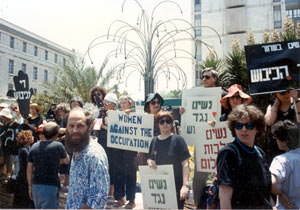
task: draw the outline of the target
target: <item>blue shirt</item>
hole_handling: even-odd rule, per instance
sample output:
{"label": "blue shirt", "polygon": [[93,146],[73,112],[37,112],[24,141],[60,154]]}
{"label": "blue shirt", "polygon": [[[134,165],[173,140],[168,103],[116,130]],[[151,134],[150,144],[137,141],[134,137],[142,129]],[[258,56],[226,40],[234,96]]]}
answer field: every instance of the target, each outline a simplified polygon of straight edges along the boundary
{"label": "blue shirt", "polygon": [[70,171],[70,182],[68,195],[66,205],[66,209],[78,209],[86,204],[90,207],[96,209],[104,209],[108,196],[110,181],[108,170],[108,162],[106,154],[103,148],[98,144],[96,140],[91,138],[90,143],[86,146],[84,150],[79,153],[76,160],[72,159]]}

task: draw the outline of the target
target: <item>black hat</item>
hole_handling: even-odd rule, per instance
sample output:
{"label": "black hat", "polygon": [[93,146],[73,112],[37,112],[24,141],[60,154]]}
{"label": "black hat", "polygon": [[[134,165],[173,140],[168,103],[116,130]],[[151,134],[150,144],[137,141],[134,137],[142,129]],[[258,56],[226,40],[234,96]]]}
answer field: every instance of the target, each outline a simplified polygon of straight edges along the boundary
{"label": "black hat", "polygon": [[150,112],[148,111],[147,111],[149,106],[149,103],[155,98],[156,98],[160,101],[160,105],[163,106],[164,101],[162,97],[157,93],[149,93],[146,97],[144,107],[144,111],[146,112]]}

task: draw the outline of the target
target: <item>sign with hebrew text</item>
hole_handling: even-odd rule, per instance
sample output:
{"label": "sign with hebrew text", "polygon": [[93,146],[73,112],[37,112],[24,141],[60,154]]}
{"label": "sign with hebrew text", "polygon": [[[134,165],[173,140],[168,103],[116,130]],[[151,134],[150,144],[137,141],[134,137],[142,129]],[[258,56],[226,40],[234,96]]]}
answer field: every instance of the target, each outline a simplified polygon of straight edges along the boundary
{"label": "sign with hebrew text", "polygon": [[108,130],[107,139],[107,143],[108,147],[111,147],[126,150],[148,153],[149,149],[153,136],[154,115],[150,114],[133,113],[126,114],[125,112],[109,110],[108,115],[108,121],[107,132]]}
{"label": "sign with hebrew text", "polygon": [[30,109],[30,103],[31,97],[33,94],[33,90],[29,85],[29,81],[28,76],[24,71],[20,70],[17,75],[13,77],[14,84],[15,90],[10,90],[7,92],[7,96],[10,97],[15,98],[17,101],[19,107],[20,113],[24,119],[27,119],[29,117]]}
{"label": "sign with hebrew text", "polygon": [[[207,88],[200,87],[187,90],[183,90],[183,97],[182,104],[185,110],[185,112],[181,117],[182,132],[181,134],[185,140],[188,145],[195,145],[196,143],[194,138],[191,138],[195,133],[196,126],[203,125],[207,125],[208,122],[214,120],[218,123],[221,113],[221,106],[220,102],[221,96],[222,91],[220,87],[214,88]],[[196,140],[200,141],[200,137]]]}
{"label": "sign with hebrew text", "polygon": [[218,122],[215,127],[209,126],[211,125],[196,126],[196,133],[194,138],[199,139],[200,137],[201,141],[196,141],[196,145],[197,150],[196,155],[196,159],[195,163],[197,164],[196,167],[198,171],[207,172],[216,172],[216,164],[217,156],[220,150],[229,143],[233,141],[234,137],[232,136],[231,132],[227,126],[227,122]]}
{"label": "sign with hebrew text", "polygon": [[247,68],[249,81],[249,89],[251,95],[255,95],[276,92],[282,92],[286,90],[291,87],[300,90],[300,40],[294,40],[296,41],[291,41],[271,43],[256,45],[245,46],[245,51],[247,64]]}
{"label": "sign with hebrew text", "polygon": [[157,165],[157,169],[153,169],[148,166],[139,166],[140,175],[141,179],[141,184],[143,201],[144,209],[177,209],[177,201],[175,183],[174,174],[172,165]]}

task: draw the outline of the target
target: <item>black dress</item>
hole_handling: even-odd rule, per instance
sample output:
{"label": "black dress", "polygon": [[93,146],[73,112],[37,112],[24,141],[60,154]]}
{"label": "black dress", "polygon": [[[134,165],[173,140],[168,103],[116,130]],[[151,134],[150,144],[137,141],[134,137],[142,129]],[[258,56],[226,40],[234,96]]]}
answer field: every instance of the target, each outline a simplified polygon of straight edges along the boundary
{"label": "black dress", "polygon": [[16,191],[14,197],[13,204],[13,208],[23,208],[21,209],[28,208],[34,208],[34,206],[33,201],[29,198],[27,178],[26,172],[27,166],[27,161],[29,153],[29,148],[21,147],[19,150],[19,157],[20,169],[17,176],[17,186]]}

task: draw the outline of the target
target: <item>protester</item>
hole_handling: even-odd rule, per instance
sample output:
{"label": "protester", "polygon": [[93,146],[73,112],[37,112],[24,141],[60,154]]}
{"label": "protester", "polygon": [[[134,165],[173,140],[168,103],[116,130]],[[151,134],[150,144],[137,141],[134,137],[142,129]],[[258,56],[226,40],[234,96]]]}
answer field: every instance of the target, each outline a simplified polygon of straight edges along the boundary
{"label": "protester", "polygon": [[276,140],[279,149],[284,151],[285,153],[281,155],[275,157],[272,162],[270,169],[272,176],[272,193],[277,195],[276,209],[300,209],[300,181],[299,177],[300,171],[300,162],[299,127],[294,123],[289,120],[285,120],[276,122],[272,127],[271,131],[273,136]]}
{"label": "protester", "polygon": [[[158,112],[161,111],[164,101],[162,97],[157,93],[149,93],[146,98],[145,101],[144,107],[144,111],[149,114],[153,114],[154,116],[155,117]],[[147,156],[146,158],[147,153],[145,153],[139,152],[137,156],[136,161],[137,165],[146,165],[147,163]],[[160,135],[160,130],[158,125],[154,122],[154,126],[153,136],[157,136]]]}
{"label": "protester", "polygon": [[24,119],[24,123],[22,127],[23,130],[30,130],[33,132],[34,138],[34,142],[36,142],[40,139],[38,139],[38,134],[36,133],[36,129],[37,129],[39,125],[43,123],[43,119],[41,115],[41,113],[43,110],[43,108],[37,104],[36,103],[32,103],[31,105],[30,103],[30,116],[28,119]]}
{"label": "protester", "polygon": [[32,131],[28,130],[24,131],[19,132],[16,139],[19,146],[20,146],[18,154],[20,166],[20,169],[17,175],[16,181],[17,181],[16,191],[15,191],[13,203],[13,208],[18,208],[23,209],[30,208],[34,208],[33,202],[32,201],[29,197],[28,191],[29,191],[26,172],[29,153],[29,145],[33,143],[34,139],[33,134],[32,136]]}
{"label": "protester", "polygon": [[[19,125],[22,125],[24,120],[20,113],[18,104],[11,104],[11,107],[10,105],[11,112],[13,116],[13,120],[17,122],[18,123],[20,128],[22,127]],[[16,176],[17,176],[19,169],[19,159],[18,155],[12,155],[13,162],[14,166],[14,171],[13,175]]]}
{"label": "protester", "polygon": [[80,107],[82,108],[84,104],[83,105],[83,101],[81,97],[77,96],[76,96],[72,98],[70,102],[70,109],[77,108],[75,107]]}
{"label": "protester", "polygon": [[[151,114],[156,115],[161,109],[164,103],[164,101],[162,97],[157,93],[149,93],[146,98],[145,100],[144,109],[145,112]],[[154,136],[158,136],[160,134],[160,130],[158,126],[155,123],[154,126]]]}
{"label": "protester", "polygon": [[115,174],[115,170],[116,164],[118,164],[115,160],[115,156],[116,149],[108,147],[107,146],[107,130],[108,120],[107,113],[111,110],[116,110],[117,106],[118,100],[116,95],[112,93],[107,93],[104,99],[104,103],[105,113],[101,116],[102,122],[100,131],[96,132],[96,135],[98,139],[98,143],[103,147],[107,155],[109,166],[110,186],[109,190],[109,194],[107,202],[107,207],[105,208],[112,208],[114,203],[114,188]]}
{"label": "protester", "polygon": [[153,138],[151,143],[147,159],[147,163],[151,168],[156,169],[158,165],[172,164],[173,165],[175,181],[177,201],[178,209],[183,209],[185,200],[187,198],[189,189],[189,175],[190,171],[189,166],[189,162],[190,154],[187,145],[182,137],[171,132],[172,124],[174,119],[170,112],[162,111],[156,114],[155,122],[159,127],[161,135]]}
{"label": "protester", "polygon": [[55,116],[56,104],[51,104],[51,105],[48,111],[47,110],[46,120],[47,122],[54,121],[55,121]]}
{"label": "protester", "polygon": [[66,103],[59,103],[56,108],[55,111],[55,120],[58,125],[62,128],[65,128],[66,126],[66,115],[69,113],[70,109]]}
{"label": "protester", "polygon": [[[116,173],[114,185],[114,195],[117,202],[114,203],[114,207],[117,208],[125,205],[124,208],[127,209],[132,209],[136,206],[135,203],[136,181],[136,172],[135,159],[137,152],[125,150],[117,150],[116,165]],[[126,112],[126,113],[130,114],[132,106],[134,105],[134,101],[128,96],[124,95],[119,98],[121,110]],[[125,201],[125,194],[127,196]],[[126,200],[129,202],[126,203]]]}
{"label": "protester", "polygon": [[[207,182],[209,173],[207,172],[201,172],[197,170],[197,166],[198,164],[195,158],[195,170],[193,180],[193,186],[194,202],[195,206],[199,209],[204,208],[206,208],[206,200],[205,193],[206,190],[204,190],[206,187]],[[219,78],[218,73],[214,68],[210,67],[203,69],[201,79],[203,87],[208,88],[214,88],[218,86],[218,82]],[[184,109],[181,108],[180,113],[182,114],[184,113]],[[226,113],[226,110],[222,108],[222,114]],[[196,157],[197,149],[195,149],[194,154],[194,158],[195,156]],[[226,95],[225,91],[222,92],[222,97]],[[214,120],[211,124],[215,124]]]}
{"label": "protester", "polygon": [[68,155],[65,150],[64,146],[59,142],[55,141],[58,135],[59,127],[55,122],[49,122],[44,125],[43,134],[47,140],[43,141],[39,141],[31,146],[29,153],[27,168],[27,180],[29,188],[29,196],[34,202],[35,207],[38,209],[57,209],[59,205],[59,196],[58,192],[59,188],[59,180],[58,173],[61,162],[62,163],[68,164],[70,160]]}
{"label": "protester", "polygon": [[252,100],[251,96],[248,95],[242,91],[242,87],[241,86],[237,84],[233,84],[228,88],[228,92],[225,96],[221,98],[220,102],[223,108],[227,110],[225,113],[224,112],[220,118],[220,121],[227,121],[227,118],[230,112],[237,106],[241,104],[246,104],[246,105],[250,104]]}
{"label": "protester", "polygon": [[104,108],[104,106],[103,101],[107,93],[105,89],[102,87],[97,86],[93,87],[90,91],[90,99],[94,105],[95,105],[100,109]]}
{"label": "protester", "polygon": [[235,138],[234,142],[223,148],[219,153],[217,159],[217,170],[219,190],[220,205],[222,209],[229,209],[233,208],[244,209],[254,209],[259,208],[268,209],[272,208],[271,201],[271,175],[265,160],[264,153],[262,150],[254,145],[256,137],[260,135],[265,130],[264,117],[261,111],[255,107],[256,106],[240,104],[228,115],[228,126]]}
{"label": "protester", "polygon": [[[300,111],[299,113],[300,107],[300,100],[298,100],[298,92],[295,88],[290,88],[290,89],[284,92],[278,92],[274,94],[275,96],[274,102],[268,106],[265,116],[265,121],[268,126],[272,126],[275,122],[282,120],[286,120],[286,119],[290,120],[294,122],[298,122],[297,121],[296,115],[300,115]],[[296,113],[295,111],[295,107],[293,103],[293,101],[295,101],[298,112]]]}
{"label": "protester", "polygon": [[11,112],[15,121],[20,125],[22,125],[24,121],[23,117],[21,115],[18,104],[13,104],[10,106]]}
{"label": "protester", "polygon": [[70,182],[69,191],[66,203],[66,209],[86,209],[90,208],[99,209],[104,209],[107,200],[110,180],[109,179],[107,157],[102,147],[98,144],[96,140],[90,137],[90,131],[92,127],[93,119],[81,108],[76,108],[71,110],[67,118],[66,143],[66,147],[68,151],[73,151],[73,155],[70,172]]}
{"label": "protester", "polygon": [[17,156],[18,154],[18,149],[16,139],[17,134],[20,130],[20,126],[17,122],[13,120],[13,116],[9,108],[4,108],[0,113],[0,117],[3,123],[3,126],[1,134],[0,132],[1,144],[1,148],[3,153],[5,166],[6,166],[6,171],[4,177],[6,179],[10,178],[12,176],[13,168],[12,160],[12,156]]}
{"label": "protester", "polygon": [[[278,121],[290,120],[293,122],[297,122],[297,116],[298,114],[300,118],[299,112],[300,114],[300,104],[298,98],[298,91],[292,88],[284,92],[278,92],[273,94],[274,98],[274,100],[267,108],[265,115],[265,121],[267,125],[268,125],[266,134],[267,138],[266,140],[267,140],[264,146],[264,151],[266,151],[268,164],[270,165],[274,157],[279,155],[283,153],[282,151],[278,149],[276,142],[272,137],[271,130],[272,125]],[[294,101],[296,105],[296,107],[295,108]]]}

